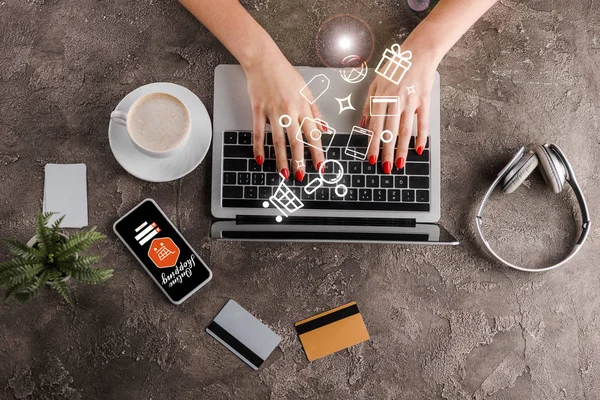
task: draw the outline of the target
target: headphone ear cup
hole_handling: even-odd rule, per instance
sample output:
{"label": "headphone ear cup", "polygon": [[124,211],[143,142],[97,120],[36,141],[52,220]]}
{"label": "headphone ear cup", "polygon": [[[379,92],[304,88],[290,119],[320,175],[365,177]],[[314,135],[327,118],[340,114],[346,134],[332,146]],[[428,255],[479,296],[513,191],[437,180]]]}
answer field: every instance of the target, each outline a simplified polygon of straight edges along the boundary
{"label": "headphone ear cup", "polygon": [[541,165],[540,169],[544,180],[554,193],[560,193],[564,188],[566,177],[566,171],[560,159],[551,153],[552,150],[545,146],[538,146],[536,149],[536,154]]}
{"label": "headphone ear cup", "polygon": [[522,157],[508,172],[502,183],[502,191],[508,194],[512,193],[519,187],[536,168],[538,164],[538,159],[535,153],[529,151],[522,156]]}

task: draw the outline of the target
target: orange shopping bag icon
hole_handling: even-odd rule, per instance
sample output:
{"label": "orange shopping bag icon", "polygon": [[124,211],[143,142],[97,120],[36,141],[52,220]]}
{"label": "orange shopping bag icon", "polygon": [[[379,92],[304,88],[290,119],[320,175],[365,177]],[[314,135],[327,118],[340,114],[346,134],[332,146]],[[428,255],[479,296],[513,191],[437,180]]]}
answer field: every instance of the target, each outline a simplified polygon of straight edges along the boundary
{"label": "orange shopping bag icon", "polygon": [[163,268],[172,267],[176,265],[180,252],[178,246],[169,238],[166,237],[162,238],[158,238],[153,240],[147,254],[158,268]]}

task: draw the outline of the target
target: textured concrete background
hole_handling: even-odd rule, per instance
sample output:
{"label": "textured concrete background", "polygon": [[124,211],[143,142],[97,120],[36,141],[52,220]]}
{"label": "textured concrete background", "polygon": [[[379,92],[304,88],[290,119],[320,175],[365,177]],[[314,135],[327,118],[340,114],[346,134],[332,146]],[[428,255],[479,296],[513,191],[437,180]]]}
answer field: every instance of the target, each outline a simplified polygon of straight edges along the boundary
{"label": "textured concrete background", "polygon": [[[600,279],[598,271],[598,224],[594,225],[588,244],[566,269],[539,275],[516,273],[488,262],[474,241],[473,207],[498,170],[522,144],[550,141],[559,144],[570,158],[590,203],[592,219],[599,220],[600,171],[600,8],[597,1],[504,1],[494,7],[452,50],[442,63],[442,223],[463,242],[456,248],[379,245],[293,244],[252,244],[209,241],[209,159],[182,181],[155,185],[130,177],[112,158],[107,139],[108,113],[127,92],[144,83],[169,80],[192,89],[212,111],[213,71],[217,64],[235,62],[225,49],[175,1],[57,0],[0,0],[0,224],[3,235],[26,240],[32,235],[34,216],[41,206],[44,164],[85,162],[88,166],[90,223],[109,235],[108,242],[96,249],[116,271],[114,278],[103,286],[75,286],[76,307],[63,306],[56,294],[48,292],[28,305],[0,304],[0,399],[41,399],[247,399],[431,399],[600,399]],[[111,224],[141,199],[153,196],[213,268],[214,280],[180,307],[171,306],[112,233]],[[402,1],[292,1],[247,0],[244,4],[271,34],[293,64],[319,65],[313,46],[315,31],[328,16],[348,12],[366,18],[376,34],[377,51],[406,36],[417,22]],[[565,254],[577,228],[570,218],[578,210],[570,193],[551,197],[538,174],[513,196],[496,196],[490,209],[491,229],[508,258],[526,263],[549,262]],[[254,372],[203,331],[228,298],[233,298],[282,335],[282,343],[260,371]],[[358,301],[372,340],[317,362],[307,363],[292,324],[309,315],[354,300]]]}

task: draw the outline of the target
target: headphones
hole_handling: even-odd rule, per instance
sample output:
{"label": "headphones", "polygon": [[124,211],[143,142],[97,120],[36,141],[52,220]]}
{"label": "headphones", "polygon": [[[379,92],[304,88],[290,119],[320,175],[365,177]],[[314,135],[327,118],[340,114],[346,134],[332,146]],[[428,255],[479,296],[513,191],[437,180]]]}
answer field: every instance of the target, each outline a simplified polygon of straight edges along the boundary
{"label": "headphones", "polygon": [[[522,147],[509,163],[504,167],[488,190],[480,205],[476,218],[476,224],[478,235],[493,258],[505,265],[514,269],[527,272],[539,272],[548,271],[563,265],[573,258],[583,245],[590,231],[590,222],[588,208],[582,190],[577,182],[571,165],[562,151],[555,144],[545,144],[535,148],[535,152]],[[565,188],[565,183],[569,183],[578,201],[582,218],[582,231],[580,237],[568,256],[556,264],[542,268],[526,268],[515,265],[501,258],[491,247],[485,238],[482,231],[483,219],[483,210],[494,189],[500,184],[503,192],[508,194],[514,192],[538,166],[546,183],[554,193],[559,193]]]}

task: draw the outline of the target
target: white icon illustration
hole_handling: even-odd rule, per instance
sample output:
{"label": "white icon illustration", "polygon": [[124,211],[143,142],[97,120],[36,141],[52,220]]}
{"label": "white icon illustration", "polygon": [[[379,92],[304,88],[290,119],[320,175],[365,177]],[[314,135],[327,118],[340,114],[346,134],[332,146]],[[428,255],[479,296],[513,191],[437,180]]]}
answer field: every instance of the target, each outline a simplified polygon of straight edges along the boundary
{"label": "white icon illustration", "polygon": [[284,114],[280,116],[279,121],[279,125],[284,128],[288,128],[290,125],[291,127],[292,119],[289,115],[285,114]]}
{"label": "white icon illustration", "polygon": [[352,96],[351,92],[347,97],[341,99],[339,98],[335,98],[338,103],[340,108],[339,110],[339,114],[346,110],[355,110],[355,109],[351,103],[351,94]]}
{"label": "white icon illustration", "polygon": [[162,242],[160,244],[161,248],[156,248],[156,247],[153,249],[157,254],[159,261],[162,261],[170,255],[175,253],[175,251],[172,251],[165,246]]}
{"label": "white icon illustration", "polygon": [[[305,86],[300,89],[300,94],[311,104],[315,103],[328,89],[330,85],[330,81],[328,77],[323,74],[318,74],[311,79]],[[314,96],[312,101],[310,100],[311,96]]]}
{"label": "white icon illustration", "polygon": [[[309,146],[321,150],[326,154],[330,146],[333,142],[336,132],[336,130],[330,127],[327,122],[320,119],[314,119],[305,117],[302,121],[296,135],[296,139],[301,142]],[[316,128],[311,129],[309,133],[310,138],[314,141],[322,140],[326,138],[330,141],[321,145],[310,143],[304,138],[303,133],[303,128],[310,122],[312,122],[319,126],[327,130],[324,132]]]}
{"label": "white icon illustration", "polygon": [[[370,116],[400,116],[400,109],[399,104],[400,100],[399,96],[370,96]],[[377,106],[382,106],[382,110],[380,112],[376,112]]]}
{"label": "white icon illustration", "polygon": [[[268,209],[270,201],[281,214],[286,217],[290,214],[295,212],[305,206],[303,203],[285,183],[285,177],[280,174],[281,180],[279,185],[274,194],[269,198],[269,202],[263,201],[263,207]],[[279,214],[276,218],[276,222],[281,222],[283,217]]]}
{"label": "white icon illustration", "polygon": [[150,224],[146,221],[139,226],[135,229],[135,233],[139,233],[135,236],[135,240],[142,246],[159,233],[161,230],[154,221]]}
{"label": "white icon illustration", "polygon": [[[353,84],[358,83],[366,78],[368,69],[366,61],[362,61],[360,64],[360,67],[347,67],[340,69],[340,74],[343,80],[349,83]],[[363,59],[357,55],[351,55],[346,57],[342,61],[342,65],[347,66],[353,63],[358,63]]]}
{"label": "white icon illustration", "polygon": [[415,88],[414,90],[414,85],[410,86],[407,86],[406,88],[408,92],[408,96],[409,95],[413,93],[416,93]]}
{"label": "white icon illustration", "polygon": [[379,75],[387,79],[394,84],[398,85],[406,73],[412,65],[411,61],[412,55],[411,51],[409,50],[402,52],[399,44],[393,44],[390,49],[386,49],[375,71]]}
{"label": "white icon illustration", "polygon": [[295,160],[297,167],[295,168],[301,168],[306,166],[303,159],[301,160]]}
{"label": "white icon illustration", "polygon": [[383,130],[381,133],[381,141],[384,143],[389,143],[393,140],[394,136],[391,130]]}
{"label": "white icon illustration", "polygon": [[[319,172],[319,177],[312,180],[305,186],[304,191],[309,195],[313,193],[324,185],[335,186],[335,192],[338,197],[345,197],[348,191],[347,185],[342,184],[338,184],[342,179],[344,172],[342,164],[338,160],[328,159],[330,160],[325,160]],[[326,174],[333,174],[333,177],[325,177],[327,168],[330,163],[332,171]]]}
{"label": "white icon illustration", "polygon": [[[368,148],[370,147],[374,132],[364,128],[357,126],[353,126],[347,145],[345,149],[345,154],[349,156],[358,160],[365,160],[367,155]],[[361,150],[359,150],[353,146],[350,145],[353,143],[353,137],[355,142],[363,142],[365,138],[367,141],[366,146],[363,147],[361,143]]]}

